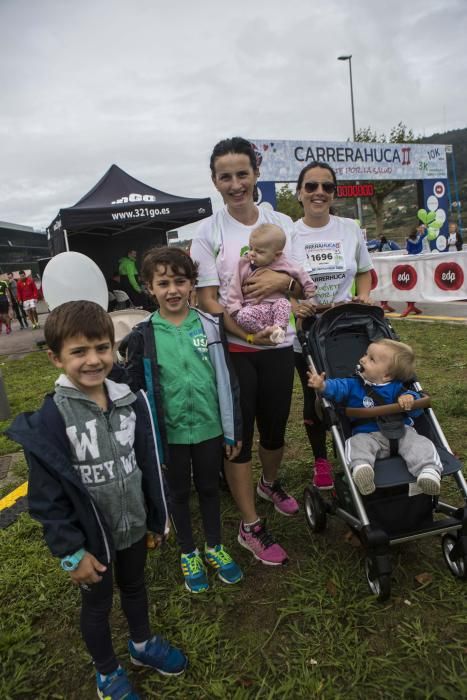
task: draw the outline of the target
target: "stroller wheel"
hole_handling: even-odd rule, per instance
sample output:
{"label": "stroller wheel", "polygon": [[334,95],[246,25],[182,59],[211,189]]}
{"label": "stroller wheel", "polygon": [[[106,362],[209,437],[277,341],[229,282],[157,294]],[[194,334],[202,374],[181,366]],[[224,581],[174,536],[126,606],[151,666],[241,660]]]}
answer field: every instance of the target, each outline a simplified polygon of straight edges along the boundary
{"label": "stroller wheel", "polygon": [[456,577],[462,579],[467,579],[467,556],[463,551],[459,552],[452,559],[452,551],[458,542],[457,538],[450,534],[445,534],[442,538],[442,548],[445,561],[452,574]]}
{"label": "stroller wheel", "polygon": [[304,506],[307,523],[310,529],[314,533],[318,533],[323,531],[326,526],[326,510],[324,502],[316,488],[312,486],[304,489]]}
{"label": "stroller wheel", "polygon": [[391,579],[390,574],[386,573],[382,574],[378,574],[375,570],[375,565],[371,557],[367,556],[365,560],[365,571],[368,584],[372,594],[376,596],[377,600],[382,602],[389,598],[391,591]]}

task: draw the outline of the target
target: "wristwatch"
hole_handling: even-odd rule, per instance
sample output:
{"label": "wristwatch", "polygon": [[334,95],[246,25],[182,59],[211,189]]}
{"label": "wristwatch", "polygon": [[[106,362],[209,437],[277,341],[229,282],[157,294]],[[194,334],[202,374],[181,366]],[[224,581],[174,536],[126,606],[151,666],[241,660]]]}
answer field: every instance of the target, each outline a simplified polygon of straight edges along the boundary
{"label": "wristwatch", "polygon": [[76,570],[85,554],[86,553],[84,548],[81,548],[72,555],[68,555],[61,559],[60,565],[62,569],[68,572],[71,572]]}

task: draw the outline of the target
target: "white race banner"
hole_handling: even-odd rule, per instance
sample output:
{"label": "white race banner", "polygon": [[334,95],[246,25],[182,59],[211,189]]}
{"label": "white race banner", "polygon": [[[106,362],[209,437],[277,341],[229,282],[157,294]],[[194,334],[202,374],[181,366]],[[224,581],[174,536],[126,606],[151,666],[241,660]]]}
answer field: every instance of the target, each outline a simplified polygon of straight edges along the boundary
{"label": "white race banner", "polygon": [[261,181],[296,182],[301,169],[312,161],[325,161],[334,168],[338,180],[401,180],[445,179],[447,175],[446,154],[445,145],[421,144],[396,144],[345,142],[287,141],[260,140],[250,139],[256,151]]}
{"label": "white race banner", "polygon": [[448,253],[432,253],[413,255],[378,255],[371,258],[374,266],[373,277],[373,288],[371,294],[371,298],[376,301],[446,302],[467,299],[467,251]]}

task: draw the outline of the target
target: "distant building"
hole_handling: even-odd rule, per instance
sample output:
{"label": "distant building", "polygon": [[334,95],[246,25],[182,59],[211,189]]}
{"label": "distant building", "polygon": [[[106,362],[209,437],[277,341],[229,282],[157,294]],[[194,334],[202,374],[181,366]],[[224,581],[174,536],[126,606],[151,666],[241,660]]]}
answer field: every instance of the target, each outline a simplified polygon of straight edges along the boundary
{"label": "distant building", "polygon": [[30,269],[35,272],[39,269],[37,262],[39,259],[49,257],[46,232],[44,231],[36,231],[32,227],[24,226],[6,222],[0,222],[0,272],[3,273],[10,271],[15,271],[23,268]]}

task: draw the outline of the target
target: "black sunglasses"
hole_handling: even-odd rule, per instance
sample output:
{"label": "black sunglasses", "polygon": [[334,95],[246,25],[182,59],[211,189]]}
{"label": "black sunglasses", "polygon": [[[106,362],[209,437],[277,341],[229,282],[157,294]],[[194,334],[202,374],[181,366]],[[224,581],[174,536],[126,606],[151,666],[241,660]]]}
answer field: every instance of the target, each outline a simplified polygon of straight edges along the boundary
{"label": "black sunglasses", "polygon": [[336,189],[336,185],[331,182],[327,182],[321,183],[313,181],[309,181],[304,183],[303,187],[307,193],[313,193],[318,190],[320,185],[325,193],[330,194],[335,193]]}

